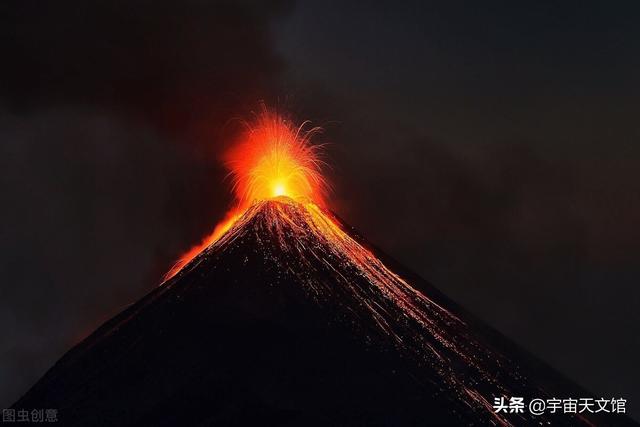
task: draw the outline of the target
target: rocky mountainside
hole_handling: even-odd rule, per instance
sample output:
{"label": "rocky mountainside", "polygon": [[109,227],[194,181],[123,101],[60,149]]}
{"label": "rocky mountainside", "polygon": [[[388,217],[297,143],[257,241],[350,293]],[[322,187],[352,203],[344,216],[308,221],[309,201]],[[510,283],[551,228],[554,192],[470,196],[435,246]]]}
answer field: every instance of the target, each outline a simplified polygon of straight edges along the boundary
{"label": "rocky mountainside", "polygon": [[466,313],[437,290],[378,251],[334,215],[311,203],[278,198],[256,203],[221,237],[165,283],[105,324],[70,351],[13,407],[17,408],[57,408],[59,421],[66,425],[390,425],[536,425],[627,424],[631,421],[616,414],[608,417],[558,415],[534,416],[528,413],[496,414],[492,406],[495,397],[583,397],[587,394]]}

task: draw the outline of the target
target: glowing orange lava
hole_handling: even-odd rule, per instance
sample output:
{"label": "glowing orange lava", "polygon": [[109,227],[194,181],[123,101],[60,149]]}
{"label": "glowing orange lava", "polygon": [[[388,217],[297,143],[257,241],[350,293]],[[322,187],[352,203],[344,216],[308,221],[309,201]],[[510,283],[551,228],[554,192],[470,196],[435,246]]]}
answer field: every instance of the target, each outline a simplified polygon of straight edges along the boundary
{"label": "glowing orange lava", "polygon": [[233,189],[236,200],[236,204],[225,217],[203,241],[189,250],[181,258],[167,274],[164,279],[170,279],[185,265],[204,249],[219,239],[243,214],[254,202],[283,196],[324,206],[324,199],[327,189],[327,184],[321,173],[320,146],[311,144],[310,137],[320,130],[316,127],[309,130],[304,130],[307,121],[296,127],[283,116],[264,108],[253,123],[248,123],[238,142],[224,154],[224,165],[229,169],[233,180]]}
{"label": "glowing orange lava", "polygon": [[239,143],[229,150],[225,156],[225,164],[232,172],[235,194],[240,206],[247,207],[255,201],[281,196],[287,196],[293,199],[304,198],[323,205],[323,198],[327,185],[321,174],[322,163],[319,158],[319,147],[310,144],[309,138],[319,129],[315,128],[308,131],[303,130],[304,123],[299,127],[295,127],[283,117],[265,110],[248,130]]}

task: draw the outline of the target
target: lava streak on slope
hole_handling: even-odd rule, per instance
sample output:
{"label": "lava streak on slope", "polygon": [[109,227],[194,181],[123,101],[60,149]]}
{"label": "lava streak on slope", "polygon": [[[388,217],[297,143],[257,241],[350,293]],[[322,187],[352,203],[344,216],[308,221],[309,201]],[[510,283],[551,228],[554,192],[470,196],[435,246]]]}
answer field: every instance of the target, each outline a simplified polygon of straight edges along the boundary
{"label": "lava streak on slope", "polygon": [[304,122],[299,126],[294,126],[290,120],[264,107],[252,123],[247,122],[239,140],[226,153],[224,157],[225,166],[229,169],[233,182],[233,188],[236,204],[208,236],[182,256],[167,274],[164,279],[171,278],[185,265],[204,249],[220,238],[242,215],[252,204],[258,201],[283,196],[298,200],[305,200],[323,207],[328,185],[321,172],[322,162],[320,154],[321,146],[311,144],[310,138],[321,129],[317,127],[305,130],[309,122]]}
{"label": "lava streak on slope", "polygon": [[[322,309],[335,314],[340,322],[356,328],[355,335],[386,351],[393,349],[413,366],[411,374],[420,382],[431,382],[442,403],[452,415],[466,413],[466,421],[479,420],[496,425],[508,426],[534,422],[551,422],[544,416],[535,417],[530,414],[495,414],[487,396],[551,396],[542,382],[530,377],[521,370],[518,361],[488,345],[466,321],[433,297],[419,292],[382,262],[375,252],[362,243],[329,211],[308,200],[279,196],[254,202],[222,236],[199,254],[166,285],[169,291],[194,276],[204,274],[208,267],[217,265],[219,259],[241,257],[251,263],[243,248],[249,247],[266,267],[276,270],[282,286],[295,286]],[[580,424],[586,421],[577,414],[575,418],[554,421],[559,423]]]}
{"label": "lava streak on slope", "polygon": [[120,313],[65,355],[14,407],[18,408],[59,407],[70,425],[308,425],[548,425],[588,425],[592,420],[607,425],[598,414],[566,414],[494,413],[490,400],[498,396],[567,397],[586,394],[542,365],[529,363],[526,355],[474,319],[433,288],[384,256],[324,207],[306,197],[277,196],[252,201],[228,229],[155,290]]}
{"label": "lava streak on slope", "polygon": [[[549,422],[546,418],[520,414],[505,416],[494,412],[487,398],[499,396],[549,396],[544,383],[524,375],[515,359],[489,344],[460,316],[454,313],[435,293],[422,294],[389,268],[327,209],[324,200],[326,184],[322,176],[318,148],[310,144],[309,138],[317,129],[305,132],[302,126],[294,127],[287,120],[265,109],[253,125],[249,126],[239,142],[224,157],[233,179],[236,204],[227,217],[199,246],[193,248],[168,275],[161,292],[181,292],[180,284],[205,281],[208,274],[224,260],[245,263],[234,274],[252,263],[249,253],[258,258],[256,271],[261,275],[273,268],[277,277],[323,309],[336,315],[339,320],[358,329],[356,335],[386,350],[393,349],[403,358],[410,360],[410,373],[420,382],[432,384],[430,389],[451,414],[458,414],[467,421],[477,420],[506,426],[534,422]],[[563,420],[573,424],[583,420],[578,414],[575,419]],[[260,285],[270,281],[261,279]]]}

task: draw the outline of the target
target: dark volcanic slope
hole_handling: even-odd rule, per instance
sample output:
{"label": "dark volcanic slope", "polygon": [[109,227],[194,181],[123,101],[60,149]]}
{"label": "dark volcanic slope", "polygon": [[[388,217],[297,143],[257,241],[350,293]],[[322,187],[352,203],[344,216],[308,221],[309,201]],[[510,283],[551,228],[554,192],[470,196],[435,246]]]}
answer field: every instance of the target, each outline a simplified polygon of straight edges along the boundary
{"label": "dark volcanic slope", "polygon": [[[565,381],[468,316],[425,283],[419,284],[425,295],[420,294],[382,263],[373,250],[365,249],[361,240],[316,206],[280,199],[256,203],[223,238],[208,248],[169,281],[98,329],[95,333],[69,352],[14,406],[18,408],[58,408],[61,422],[78,425],[413,425],[460,424],[464,425],[546,423],[575,425],[587,422],[580,417],[556,416],[553,420],[521,414],[496,417],[491,407],[495,396],[548,397],[585,397],[585,393]],[[627,424],[627,418],[616,416],[589,419],[596,424]]]}

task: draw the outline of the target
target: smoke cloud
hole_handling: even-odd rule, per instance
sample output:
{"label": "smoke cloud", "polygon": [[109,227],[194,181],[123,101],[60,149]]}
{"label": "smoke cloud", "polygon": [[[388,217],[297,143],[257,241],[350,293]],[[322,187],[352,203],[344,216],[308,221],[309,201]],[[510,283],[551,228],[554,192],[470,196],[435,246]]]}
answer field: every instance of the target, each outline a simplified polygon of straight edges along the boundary
{"label": "smoke cloud", "polygon": [[153,288],[178,255],[212,229],[226,207],[227,190],[222,184],[225,175],[216,158],[233,127],[228,125],[234,117],[256,107],[258,100],[270,97],[283,63],[272,48],[269,26],[290,7],[284,2],[166,1],[5,1],[0,8],[0,51],[4,52],[0,75],[0,188],[3,198],[0,222],[2,249],[0,296],[0,406],[9,405],[70,347],[92,331],[101,322]]}

